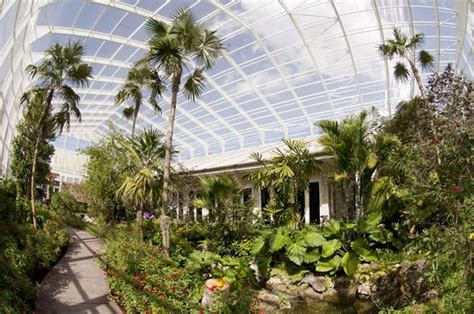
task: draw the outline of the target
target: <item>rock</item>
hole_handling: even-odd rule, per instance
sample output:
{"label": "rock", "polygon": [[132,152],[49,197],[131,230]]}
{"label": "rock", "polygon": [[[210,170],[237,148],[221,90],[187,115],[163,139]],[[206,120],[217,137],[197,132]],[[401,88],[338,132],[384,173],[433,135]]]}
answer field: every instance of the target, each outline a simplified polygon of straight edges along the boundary
{"label": "rock", "polygon": [[258,266],[255,261],[253,261],[249,264],[249,268],[254,271],[256,279],[260,282],[261,280],[261,278]]}
{"label": "rock", "polygon": [[267,290],[262,290],[257,293],[257,298],[259,302],[259,309],[268,312],[273,311],[279,309],[291,309],[291,304],[285,299]]}
{"label": "rock", "polygon": [[277,286],[284,285],[284,284],[283,280],[280,277],[276,276],[272,276],[266,283],[266,285],[268,289],[272,289]]}
{"label": "rock", "polygon": [[429,302],[438,296],[432,285],[425,278],[426,260],[413,261],[405,261],[395,267],[384,276],[371,280],[374,282],[371,293],[372,300],[381,306],[386,307],[392,307],[395,309],[399,309],[415,302],[420,303],[424,303]]}
{"label": "rock", "polygon": [[208,251],[208,247],[207,243],[203,241],[204,242],[202,242],[196,246],[196,249],[202,252]]}
{"label": "rock", "polygon": [[303,289],[303,294],[305,298],[313,300],[317,300],[319,301],[323,300],[323,296],[322,294],[315,291],[314,290],[312,287],[307,287],[304,291]]}
{"label": "rock", "polygon": [[286,292],[283,292],[291,296],[295,296],[298,297],[299,295],[299,290],[297,286],[292,284],[286,286]]}
{"label": "rock", "polygon": [[370,298],[371,292],[371,285],[368,281],[361,284],[357,287],[357,296],[362,299],[366,300]]}
{"label": "rock", "polygon": [[276,295],[266,290],[262,290],[258,292],[257,296],[258,300],[262,303],[264,303],[268,306],[275,308],[273,309],[278,309],[280,306],[280,298]]}
{"label": "rock", "polygon": [[327,290],[326,278],[322,276],[315,276],[312,274],[308,274],[310,275],[306,275],[302,280],[301,283],[306,283],[310,285],[316,292],[320,292],[321,293]]}

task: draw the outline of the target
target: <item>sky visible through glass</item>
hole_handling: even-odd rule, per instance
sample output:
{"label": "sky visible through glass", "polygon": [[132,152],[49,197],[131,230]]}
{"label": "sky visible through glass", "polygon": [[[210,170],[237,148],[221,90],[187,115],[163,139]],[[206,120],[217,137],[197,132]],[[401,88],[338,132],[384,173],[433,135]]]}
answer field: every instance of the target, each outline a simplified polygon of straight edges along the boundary
{"label": "sky visible through glass", "polygon": [[[21,87],[29,84],[22,71],[27,61],[38,62],[42,56],[42,51],[54,43],[80,39],[87,47],[85,60],[94,68],[94,78],[89,87],[80,89],[82,122],[74,122],[69,132],[59,138],[54,145],[68,149],[83,148],[107,133],[110,122],[119,130],[129,132],[132,124],[121,117],[122,108],[113,105],[115,94],[131,65],[142,57],[146,50],[147,35],[143,26],[148,16],[168,20],[177,8],[190,7],[202,23],[217,30],[227,50],[207,76],[206,89],[199,100],[191,102],[179,95],[174,141],[179,149],[181,159],[221,153],[280,141],[283,137],[300,138],[318,134],[314,123],[322,119],[338,119],[373,106],[385,115],[392,113],[398,102],[417,92],[413,82],[400,84],[391,77],[393,63],[384,61],[376,52],[376,45],[391,36],[392,28],[397,25],[408,34],[423,32],[426,37],[424,48],[435,56],[435,71],[451,63],[469,77],[473,76],[472,30],[473,16],[468,1],[432,0],[413,0],[305,1],[300,0],[244,1],[165,1],[149,0],[103,1],[60,0],[56,1],[0,1],[0,93],[0,117],[10,122],[2,126],[2,142],[4,146],[13,132],[13,121],[18,118],[12,98],[17,97]],[[164,114],[157,115],[148,104],[141,109],[137,123],[139,128],[154,126],[165,131],[169,95],[165,95],[159,102]],[[26,55],[31,58],[25,61],[17,61]],[[22,84],[14,84],[16,76]]]}

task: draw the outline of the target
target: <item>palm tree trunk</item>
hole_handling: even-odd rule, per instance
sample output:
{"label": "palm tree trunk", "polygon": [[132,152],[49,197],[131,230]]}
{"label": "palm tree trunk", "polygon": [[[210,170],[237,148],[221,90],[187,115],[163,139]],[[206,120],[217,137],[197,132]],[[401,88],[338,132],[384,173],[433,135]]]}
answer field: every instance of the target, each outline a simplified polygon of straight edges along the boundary
{"label": "palm tree trunk", "polygon": [[164,168],[163,179],[162,202],[162,206],[164,210],[168,210],[170,199],[170,182],[171,160],[172,141],[174,128],[174,123],[176,111],[177,100],[177,96],[179,89],[182,71],[180,68],[176,73],[173,74],[172,83],[172,95],[170,105],[170,111],[168,119],[168,127],[165,148]]}
{"label": "palm tree trunk", "polygon": [[34,228],[37,229],[37,222],[35,202],[36,202],[35,196],[36,188],[36,184],[35,180],[37,165],[37,161],[39,149],[39,146],[43,136],[43,126],[49,113],[49,111],[54,93],[53,87],[50,91],[46,100],[46,107],[45,107],[38,124],[38,132],[34,147],[32,159],[32,168],[30,182],[30,198],[32,214],[32,219]]}
{"label": "palm tree trunk", "polygon": [[414,76],[420,91],[421,96],[424,100],[425,98],[425,92],[423,83],[421,79],[421,77],[417,68],[413,61],[408,57],[407,58],[407,59],[410,65],[413,75]]}
{"label": "palm tree trunk", "polygon": [[[413,62],[408,58],[407,59],[408,61],[412,70],[412,72],[416,80],[419,87],[421,96],[424,102],[424,106],[426,103],[424,87],[421,77],[418,70]],[[435,145],[435,152],[438,165],[442,164],[441,163],[439,146]],[[431,130],[434,136],[437,137],[437,133],[435,129],[433,121],[430,118],[430,122]]]}
{"label": "palm tree trunk", "polygon": [[36,199],[35,201],[36,184],[35,179],[37,164],[37,159],[39,147],[40,139],[40,135],[39,133],[35,142],[34,150],[32,160],[32,167],[30,183],[30,198],[32,214],[32,219],[34,228],[36,229],[37,227],[36,210],[35,205]]}
{"label": "palm tree trunk", "polygon": [[132,133],[131,131],[132,138],[135,134],[136,122],[139,111],[140,105],[141,104],[137,103],[135,104],[134,115],[132,125]]}
{"label": "palm tree trunk", "polygon": [[[170,111],[168,119],[168,127],[165,148],[165,150],[163,180],[163,185],[161,201],[162,203],[162,213],[160,216],[160,224],[170,224],[170,220],[166,213],[168,211],[170,200],[170,181],[171,163],[172,143],[177,101],[177,96],[179,89],[181,79],[182,69],[180,68],[173,74],[172,81],[172,95],[170,105]],[[162,236],[163,254],[165,257],[169,257],[169,241],[170,235],[169,226],[164,226],[161,228]]]}

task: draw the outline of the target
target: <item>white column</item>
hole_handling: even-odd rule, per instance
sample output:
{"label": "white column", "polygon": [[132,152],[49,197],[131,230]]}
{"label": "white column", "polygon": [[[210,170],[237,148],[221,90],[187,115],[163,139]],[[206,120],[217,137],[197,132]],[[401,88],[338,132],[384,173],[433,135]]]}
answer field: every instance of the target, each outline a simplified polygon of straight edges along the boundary
{"label": "white column", "polygon": [[305,224],[309,224],[310,222],[310,204],[309,185],[308,188],[305,189],[304,194],[304,215],[304,220]]}

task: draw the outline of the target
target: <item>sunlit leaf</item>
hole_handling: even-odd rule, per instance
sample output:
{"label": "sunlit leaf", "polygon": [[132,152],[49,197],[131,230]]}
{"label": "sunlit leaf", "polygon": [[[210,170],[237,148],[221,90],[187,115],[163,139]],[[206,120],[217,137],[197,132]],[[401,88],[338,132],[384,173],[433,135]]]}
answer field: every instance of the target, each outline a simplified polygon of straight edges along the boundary
{"label": "sunlit leaf", "polygon": [[358,255],[355,254],[351,252],[347,252],[343,257],[341,261],[341,264],[346,274],[347,275],[351,277],[356,272],[358,267],[359,259]]}
{"label": "sunlit leaf", "polygon": [[324,257],[328,257],[332,255],[340,248],[341,248],[342,244],[339,240],[335,239],[328,241],[323,245],[321,255]]}

